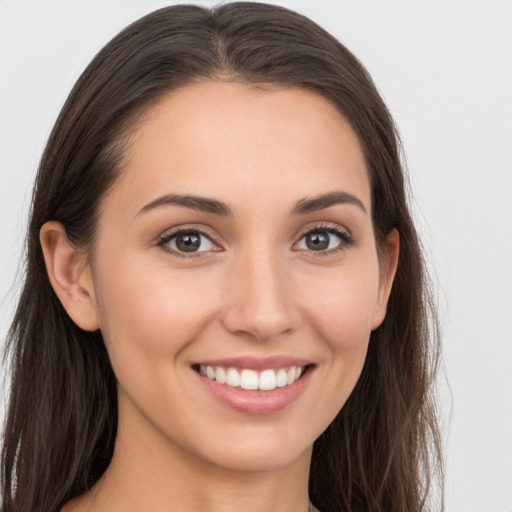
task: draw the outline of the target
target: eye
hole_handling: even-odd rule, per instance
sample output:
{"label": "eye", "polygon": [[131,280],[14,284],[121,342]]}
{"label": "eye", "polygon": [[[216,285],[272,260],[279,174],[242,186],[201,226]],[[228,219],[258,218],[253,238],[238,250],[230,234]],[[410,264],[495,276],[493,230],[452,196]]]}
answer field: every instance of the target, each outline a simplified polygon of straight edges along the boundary
{"label": "eye", "polygon": [[329,226],[331,227],[317,227],[305,233],[296,245],[297,250],[304,250],[318,252],[328,252],[335,251],[353,243],[352,239],[349,234],[339,227]]}
{"label": "eye", "polygon": [[205,252],[214,250],[218,250],[218,248],[210,238],[209,236],[197,230],[181,230],[165,236],[160,239],[158,245],[165,249],[183,256],[187,254]]}

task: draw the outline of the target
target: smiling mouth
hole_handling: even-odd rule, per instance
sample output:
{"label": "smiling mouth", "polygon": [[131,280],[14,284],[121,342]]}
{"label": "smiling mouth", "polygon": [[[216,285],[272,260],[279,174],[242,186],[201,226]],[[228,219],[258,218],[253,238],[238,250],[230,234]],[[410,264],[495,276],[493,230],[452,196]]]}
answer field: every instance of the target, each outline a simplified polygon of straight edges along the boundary
{"label": "smiling mouth", "polygon": [[240,369],[232,367],[217,366],[201,364],[196,364],[191,367],[203,376],[220,384],[249,391],[270,391],[279,388],[285,388],[293,384],[301,378],[308,370],[313,365],[297,366],[291,366],[274,369],[266,369],[261,371],[257,371],[252,369]]}

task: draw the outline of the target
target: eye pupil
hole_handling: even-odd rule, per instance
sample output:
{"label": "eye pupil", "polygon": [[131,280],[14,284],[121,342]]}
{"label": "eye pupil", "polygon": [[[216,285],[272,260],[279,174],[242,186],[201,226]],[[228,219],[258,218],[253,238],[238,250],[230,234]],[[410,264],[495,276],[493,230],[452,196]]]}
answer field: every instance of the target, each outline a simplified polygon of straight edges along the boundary
{"label": "eye pupil", "polygon": [[329,245],[329,237],[328,233],[324,232],[312,232],[306,236],[306,244],[308,248],[314,251],[318,251],[327,249]]}
{"label": "eye pupil", "polygon": [[187,252],[194,252],[199,249],[201,243],[201,239],[199,234],[195,233],[185,233],[177,236],[176,239],[176,246],[180,251]]}

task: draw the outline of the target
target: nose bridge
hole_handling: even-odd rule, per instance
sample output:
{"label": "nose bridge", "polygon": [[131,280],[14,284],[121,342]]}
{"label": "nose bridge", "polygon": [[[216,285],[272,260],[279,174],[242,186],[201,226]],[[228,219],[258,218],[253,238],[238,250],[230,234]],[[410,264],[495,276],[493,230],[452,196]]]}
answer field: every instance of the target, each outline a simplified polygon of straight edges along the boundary
{"label": "nose bridge", "polygon": [[287,277],[287,267],[285,262],[278,251],[267,246],[261,250],[261,245],[257,251],[249,248],[235,258],[227,290],[226,305],[223,317],[225,327],[232,332],[243,332],[248,333],[258,340],[266,340],[293,329],[298,325],[299,315],[294,303],[291,282]]}

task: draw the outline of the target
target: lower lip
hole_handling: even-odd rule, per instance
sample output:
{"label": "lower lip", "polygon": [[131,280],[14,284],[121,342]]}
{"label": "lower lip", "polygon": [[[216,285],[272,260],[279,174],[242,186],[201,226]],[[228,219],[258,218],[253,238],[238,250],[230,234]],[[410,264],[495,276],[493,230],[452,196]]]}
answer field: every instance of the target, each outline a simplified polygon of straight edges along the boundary
{"label": "lower lip", "polygon": [[248,414],[259,415],[270,414],[281,410],[296,401],[305,389],[309,381],[313,368],[309,366],[301,377],[291,385],[267,391],[257,390],[244,390],[239,387],[232,387],[225,384],[221,384],[194,371],[194,372],[210,393],[221,402],[236,410]]}

